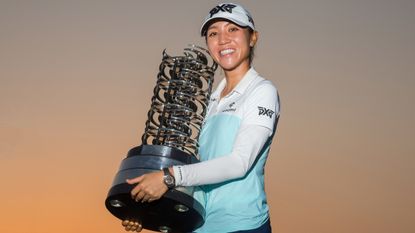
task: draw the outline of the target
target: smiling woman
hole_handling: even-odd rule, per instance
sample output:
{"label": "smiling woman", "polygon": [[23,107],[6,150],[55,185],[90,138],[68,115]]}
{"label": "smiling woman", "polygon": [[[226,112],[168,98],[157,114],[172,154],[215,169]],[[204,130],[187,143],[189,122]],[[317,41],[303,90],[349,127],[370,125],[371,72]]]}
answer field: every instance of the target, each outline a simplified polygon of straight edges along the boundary
{"label": "smiling woman", "polygon": [[[255,29],[254,22],[249,12],[240,5],[232,4],[220,4],[212,9],[202,25],[200,34],[205,37],[208,49],[212,57],[224,71],[225,76],[212,95],[210,99],[207,113],[199,139],[199,150],[201,162],[189,165],[181,165],[165,168],[161,171],[146,174],[126,181],[135,185],[131,192],[132,198],[137,201],[148,202],[157,201],[167,190],[180,186],[200,186],[204,193],[206,215],[205,224],[196,230],[196,232],[234,232],[271,233],[271,228],[267,200],[264,189],[264,169],[279,116],[279,100],[277,90],[273,84],[259,75],[251,65],[253,49],[258,39],[258,33]],[[127,221],[122,222],[126,230],[141,231],[140,223]]]}
{"label": "smiling woman", "polygon": [[[161,52],[164,48],[175,53],[190,41],[202,45],[205,40],[198,30],[213,7],[212,16],[224,16],[226,9],[236,12],[236,7],[215,6],[215,1],[162,0],[124,1],[81,0],[61,1],[48,0],[36,1],[0,0],[0,180],[1,186],[0,233],[123,233],[125,228],[105,208],[103,202],[126,149],[138,143],[144,128]],[[415,0],[394,0],[329,1],[325,0],[267,1],[238,0],[253,13],[256,29],[260,34],[255,49],[256,55],[252,64],[260,74],[275,83],[283,94],[283,116],[266,163],[265,186],[273,231],[280,233],[348,233],[352,232],[415,233],[414,215],[415,211],[415,108],[411,107],[415,99]],[[231,129],[232,125],[213,125],[214,116],[232,114],[241,109],[238,101],[220,101],[221,114],[213,113],[216,96],[212,96],[211,117],[205,125]],[[189,172],[181,177],[174,172],[177,182],[191,183]],[[213,220],[215,203],[210,195],[208,220]],[[213,167],[209,175],[224,174],[223,170]],[[264,106],[257,114],[269,114],[272,109]],[[237,212],[226,212],[234,216],[245,214],[243,207]],[[222,76],[226,79],[224,72],[217,72],[216,87]],[[254,190],[248,186],[236,198]],[[237,86],[232,95],[239,95]],[[237,164],[227,165],[231,170]]]}
{"label": "smiling woman", "polygon": [[206,33],[206,41],[211,55],[214,59],[225,72],[228,79],[227,85],[223,91],[221,97],[222,97],[230,93],[250,67],[251,61],[251,51],[257,40],[257,31],[250,30],[241,27],[228,20],[216,20],[216,22],[211,23]]}

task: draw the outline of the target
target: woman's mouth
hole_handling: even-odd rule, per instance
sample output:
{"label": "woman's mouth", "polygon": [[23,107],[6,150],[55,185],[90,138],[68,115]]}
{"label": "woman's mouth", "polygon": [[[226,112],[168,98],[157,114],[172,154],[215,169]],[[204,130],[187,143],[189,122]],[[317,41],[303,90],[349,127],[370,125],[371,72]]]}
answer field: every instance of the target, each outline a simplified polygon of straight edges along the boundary
{"label": "woman's mouth", "polygon": [[224,49],[226,50],[221,50],[220,53],[221,56],[225,56],[225,55],[233,53],[235,50],[233,49]]}

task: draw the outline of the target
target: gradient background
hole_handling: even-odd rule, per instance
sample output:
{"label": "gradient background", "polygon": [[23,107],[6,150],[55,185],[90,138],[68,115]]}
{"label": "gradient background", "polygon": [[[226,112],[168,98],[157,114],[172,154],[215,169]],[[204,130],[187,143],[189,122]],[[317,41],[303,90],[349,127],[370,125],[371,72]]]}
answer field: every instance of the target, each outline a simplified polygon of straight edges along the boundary
{"label": "gradient background", "polygon": [[[130,148],[139,145],[163,48],[175,56],[189,43],[204,44],[198,33],[200,23],[217,1],[168,1],[40,0],[36,1],[0,0],[0,233],[55,233],[94,232],[107,233],[124,232],[119,221],[104,208],[104,199],[120,163]],[[415,107],[415,2],[410,0],[279,0],[275,1],[241,1],[253,14],[260,36],[254,63],[257,70],[278,86],[282,101],[282,116],[266,170],[266,188],[271,208],[272,226],[277,233],[315,233],[388,232],[415,233]]]}

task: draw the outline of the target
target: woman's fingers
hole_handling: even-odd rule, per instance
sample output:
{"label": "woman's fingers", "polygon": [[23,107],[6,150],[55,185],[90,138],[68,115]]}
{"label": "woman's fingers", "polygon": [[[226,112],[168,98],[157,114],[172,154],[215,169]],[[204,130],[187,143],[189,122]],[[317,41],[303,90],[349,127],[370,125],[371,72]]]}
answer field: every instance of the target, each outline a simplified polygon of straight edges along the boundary
{"label": "woman's fingers", "polygon": [[142,230],[142,225],[139,221],[127,220],[123,220],[122,222],[122,226],[124,227],[126,231],[132,231],[141,232]]}
{"label": "woman's fingers", "polygon": [[136,177],[131,179],[126,179],[126,182],[129,184],[135,184],[141,182],[141,181],[143,178],[143,176],[138,176],[140,177]]}

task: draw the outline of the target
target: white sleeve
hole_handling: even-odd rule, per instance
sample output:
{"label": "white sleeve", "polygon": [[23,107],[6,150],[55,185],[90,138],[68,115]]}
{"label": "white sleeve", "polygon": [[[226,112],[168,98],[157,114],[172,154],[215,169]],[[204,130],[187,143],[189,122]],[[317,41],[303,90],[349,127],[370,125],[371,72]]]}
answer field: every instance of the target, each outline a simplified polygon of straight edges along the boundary
{"label": "white sleeve", "polygon": [[177,186],[194,186],[218,183],[242,177],[249,171],[257,156],[272,133],[273,132],[269,128],[258,125],[248,124],[250,125],[242,125],[238,134],[232,151],[230,154],[210,160],[188,165],[177,166],[173,166],[174,174]]}

